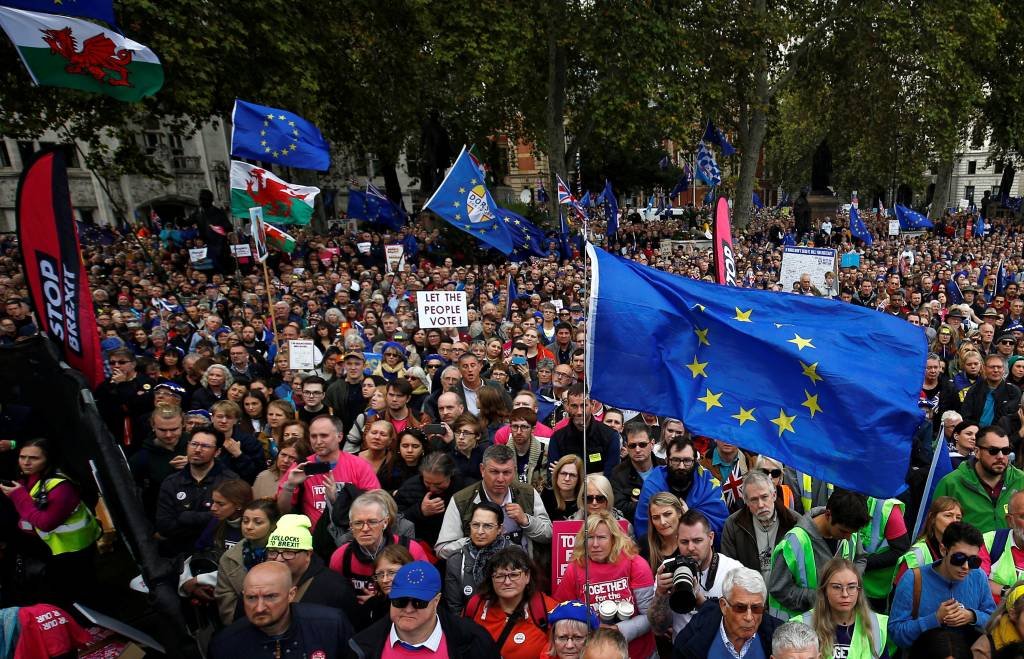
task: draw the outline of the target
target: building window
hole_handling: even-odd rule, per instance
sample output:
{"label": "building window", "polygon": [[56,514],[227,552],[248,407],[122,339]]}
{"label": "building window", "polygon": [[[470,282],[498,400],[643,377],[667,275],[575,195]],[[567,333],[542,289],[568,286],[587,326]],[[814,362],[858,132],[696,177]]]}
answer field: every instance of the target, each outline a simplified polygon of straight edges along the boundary
{"label": "building window", "polygon": [[33,141],[18,141],[17,145],[23,169],[28,164],[36,150]]}
{"label": "building window", "polygon": [[977,162],[973,160],[968,161],[968,167],[967,174],[972,175],[976,173]]}
{"label": "building window", "polygon": [[12,164],[8,150],[7,144],[5,140],[0,139],[0,167],[7,168],[11,168]]}
{"label": "building window", "polygon": [[965,186],[964,198],[968,200],[970,203],[974,203],[975,190],[975,186],[971,185],[969,186]]}
{"label": "building window", "polygon": [[145,155],[150,156],[156,155],[163,145],[164,137],[162,133],[154,131],[146,131],[139,136],[140,144]]}
{"label": "building window", "polygon": [[999,185],[994,185],[991,189],[991,197],[996,199],[1000,198],[1000,192],[1001,186]]}
{"label": "building window", "polygon": [[44,148],[57,148],[62,153],[67,168],[72,169],[81,167],[77,150],[73,144],[59,144],[51,142],[39,141],[39,147],[41,151]]}

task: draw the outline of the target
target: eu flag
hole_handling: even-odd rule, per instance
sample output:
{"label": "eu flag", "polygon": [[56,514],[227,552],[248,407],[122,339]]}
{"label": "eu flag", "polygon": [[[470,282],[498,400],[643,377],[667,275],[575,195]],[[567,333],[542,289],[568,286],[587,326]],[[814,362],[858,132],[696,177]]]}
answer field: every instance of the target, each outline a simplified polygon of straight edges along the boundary
{"label": "eu flag", "polygon": [[895,204],[894,209],[895,215],[899,222],[901,229],[908,230],[918,230],[934,227],[933,223],[926,217],[919,213],[899,204]]}
{"label": "eu flag", "polygon": [[602,195],[605,211],[606,221],[607,225],[606,230],[606,235],[613,236],[618,232],[618,206],[616,197],[610,182],[607,178]]}
{"label": "eu flag", "polygon": [[544,257],[548,254],[545,245],[547,240],[544,231],[535,225],[523,216],[502,207],[495,207],[495,213],[501,218],[512,237],[514,247],[509,258],[513,261],[521,261],[532,256]]}
{"label": "eu flag", "polygon": [[736,149],[731,144],[721,130],[716,128],[713,122],[709,121],[704,134],[702,140],[720,147],[722,151],[722,155],[727,157],[736,153]]}
{"label": "eu flag", "polygon": [[287,166],[322,171],[328,170],[330,166],[329,146],[315,125],[299,116],[288,111],[260,105],[236,99],[232,117],[233,126],[231,146],[231,156],[246,158]]}
{"label": "eu flag", "polygon": [[677,276],[629,261],[588,245],[592,268],[592,317],[586,350],[593,397],[609,405],[680,418],[692,433],[720,439],[769,456],[830,483],[877,497],[891,497],[902,489],[909,464],[913,434],[922,414],[917,405],[926,353],[925,333],[900,319],[849,304],[812,297],[718,285]]}
{"label": "eu flag", "polygon": [[57,0],[0,0],[0,5],[31,11],[75,17],[88,18],[94,18],[105,22],[115,27],[116,25],[113,9],[112,0],[76,0],[72,2],[61,2]]}
{"label": "eu flag", "polygon": [[397,204],[385,195],[381,190],[371,183],[367,183],[366,198],[367,206],[371,213],[375,215],[377,221],[393,231],[399,231],[404,227],[407,221],[407,216],[404,210]]}
{"label": "eu flag", "polygon": [[850,230],[852,236],[863,241],[866,246],[873,245],[873,237],[860,218],[857,206],[851,205],[850,212]]}
{"label": "eu flag", "polygon": [[505,224],[497,214],[497,205],[484,184],[484,173],[474,164],[464,145],[456,161],[439,187],[423,207],[460,229],[507,255],[511,253],[514,247],[512,236]]}

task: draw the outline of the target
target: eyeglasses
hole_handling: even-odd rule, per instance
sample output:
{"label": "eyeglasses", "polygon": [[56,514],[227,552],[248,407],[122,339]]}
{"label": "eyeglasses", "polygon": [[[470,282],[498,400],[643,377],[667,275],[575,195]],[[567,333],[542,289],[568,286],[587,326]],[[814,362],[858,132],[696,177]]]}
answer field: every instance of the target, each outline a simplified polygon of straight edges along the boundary
{"label": "eyeglasses", "polygon": [[350,522],[350,526],[355,529],[364,529],[373,528],[381,524],[386,520],[378,519],[373,519],[369,520],[358,520]]}
{"label": "eyeglasses", "polygon": [[605,495],[587,495],[585,500],[589,503],[606,503],[608,499]]}
{"label": "eyeglasses", "polygon": [[950,564],[956,567],[961,567],[966,563],[970,569],[977,569],[981,567],[982,561],[979,555],[968,555],[962,552],[955,552],[950,555],[949,560]]}
{"label": "eyeglasses", "polygon": [[194,449],[201,450],[212,450],[216,448],[216,445],[212,445],[206,444],[199,442],[194,441],[190,441],[189,446]]}
{"label": "eyeglasses", "polygon": [[695,459],[691,458],[669,458],[667,461],[670,466],[679,467],[679,466],[686,467],[692,467],[695,463]]}
{"label": "eyeglasses", "polygon": [[317,397],[322,396],[326,393],[322,391],[304,391],[301,393],[305,396]]}
{"label": "eyeglasses", "polygon": [[566,480],[578,479],[578,474],[569,472],[563,472],[565,471],[559,473],[559,478],[568,479]]}
{"label": "eyeglasses", "polygon": [[391,606],[395,608],[404,609],[411,604],[414,609],[421,610],[426,608],[431,603],[428,601],[410,597],[398,597],[390,600]]}
{"label": "eyeglasses", "polygon": [[478,435],[478,433],[472,431],[464,430],[460,430],[453,433],[457,437],[474,437]]}
{"label": "eyeglasses", "polygon": [[512,570],[505,573],[494,573],[492,576],[492,580],[499,583],[508,582],[514,582],[519,580],[524,574],[524,570]]}
{"label": "eyeglasses", "polygon": [[278,551],[280,550],[269,549],[266,554],[267,558],[270,560],[276,560],[277,558],[281,558],[287,561],[293,560],[297,555],[304,552],[290,550]]}
{"label": "eyeglasses", "polygon": [[532,428],[528,425],[524,424],[514,424],[510,426],[510,430],[514,432],[527,432]]}
{"label": "eyeglasses", "polygon": [[583,644],[586,640],[586,636],[578,635],[558,635],[554,637],[555,642],[562,645],[572,644],[578,646]]}
{"label": "eyeglasses", "polygon": [[471,522],[469,525],[472,530],[477,531],[484,531],[488,532],[494,530],[498,525],[493,523],[489,523]]}
{"label": "eyeglasses", "polygon": [[399,570],[383,570],[374,572],[373,577],[378,581],[393,580],[398,571]]}
{"label": "eyeglasses", "polygon": [[725,603],[736,612],[740,614],[745,614],[749,611],[754,615],[761,615],[764,611],[764,604],[731,603],[727,598],[721,598]]}
{"label": "eyeglasses", "polygon": [[132,363],[132,360],[116,360],[112,359],[108,362],[113,365],[123,365],[127,364]]}
{"label": "eyeglasses", "polygon": [[784,472],[780,469],[769,469],[761,468],[760,471],[765,474],[773,478],[780,478]]}
{"label": "eyeglasses", "polygon": [[635,442],[627,444],[627,449],[645,449],[651,444],[648,442]]}
{"label": "eyeglasses", "polygon": [[861,590],[861,586],[856,584],[844,585],[836,583],[828,584],[828,588],[835,594],[851,594],[856,595]]}
{"label": "eyeglasses", "polygon": [[1000,454],[1000,453],[1005,456],[1009,456],[1014,451],[1010,446],[1002,447],[976,446],[977,449],[983,450],[987,452],[990,456],[994,457]]}
{"label": "eyeglasses", "polygon": [[557,378],[569,378],[573,377],[573,373],[566,373],[555,371],[553,375]]}

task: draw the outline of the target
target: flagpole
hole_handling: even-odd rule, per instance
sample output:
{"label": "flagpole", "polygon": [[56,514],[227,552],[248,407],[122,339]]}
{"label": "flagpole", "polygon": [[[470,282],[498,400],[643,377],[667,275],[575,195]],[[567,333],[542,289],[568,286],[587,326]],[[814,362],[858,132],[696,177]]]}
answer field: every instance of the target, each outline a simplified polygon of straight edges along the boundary
{"label": "flagpole", "polygon": [[262,265],[268,302],[268,318],[272,330],[274,334],[274,340],[278,348],[279,353],[281,349],[281,336],[275,321],[273,310],[273,298],[271,288],[267,259],[263,259]]}

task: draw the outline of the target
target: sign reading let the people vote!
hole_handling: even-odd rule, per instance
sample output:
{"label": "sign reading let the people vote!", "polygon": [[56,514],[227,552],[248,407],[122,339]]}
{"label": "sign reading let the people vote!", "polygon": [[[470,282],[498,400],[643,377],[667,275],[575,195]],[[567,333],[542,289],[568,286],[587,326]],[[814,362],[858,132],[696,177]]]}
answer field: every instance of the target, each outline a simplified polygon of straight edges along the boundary
{"label": "sign reading let the people vote!", "polygon": [[467,300],[465,291],[421,291],[416,294],[419,324],[420,328],[442,328],[463,327],[468,325]]}

